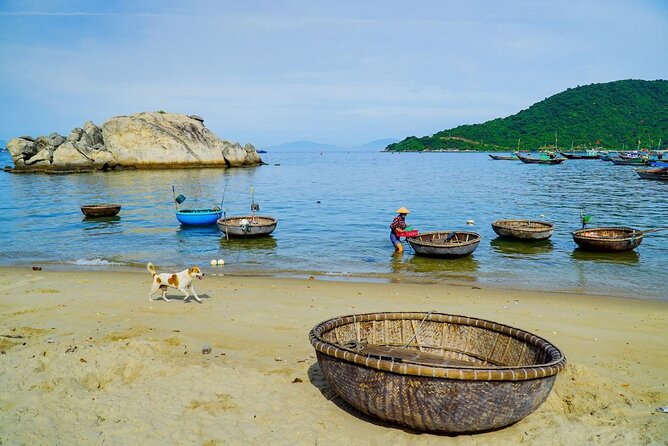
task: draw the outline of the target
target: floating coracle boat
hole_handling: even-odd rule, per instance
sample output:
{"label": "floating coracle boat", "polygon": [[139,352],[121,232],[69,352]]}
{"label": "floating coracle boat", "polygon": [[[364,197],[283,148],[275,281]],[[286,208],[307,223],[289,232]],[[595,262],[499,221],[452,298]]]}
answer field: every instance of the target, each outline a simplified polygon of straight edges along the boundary
{"label": "floating coracle boat", "polygon": [[475,251],[481,240],[482,236],[478,233],[467,231],[434,231],[422,233],[414,237],[407,237],[406,239],[417,255],[432,257],[458,257],[468,255]]}
{"label": "floating coracle boat", "polygon": [[530,241],[534,241],[545,240],[550,238],[554,230],[554,224],[550,222],[529,220],[497,220],[492,223],[492,227],[496,234],[502,237]]}
{"label": "floating coracle boat", "polygon": [[515,161],[519,160],[519,159],[516,154],[506,155],[496,155],[488,154],[491,159],[496,160],[511,160]]}
{"label": "floating coracle boat", "polygon": [[647,179],[663,181],[668,181],[668,167],[659,167],[661,168],[649,169],[636,169],[636,173],[641,177],[639,178]]}
{"label": "floating coracle boat", "polygon": [[529,164],[544,164],[551,165],[560,164],[566,160],[566,158],[560,157],[553,157],[544,154],[540,154],[538,158],[529,156],[525,156],[518,153],[517,155],[520,160],[524,163]]}
{"label": "floating coracle boat", "polygon": [[89,205],[84,205],[80,208],[85,217],[90,218],[112,217],[117,215],[121,209],[121,205],[115,204],[87,204]]}
{"label": "floating coracle boat", "polygon": [[182,194],[176,196],[174,185],[172,187],[175,205],[176,217],[181,225],[190,226],[204,226],[216,224],[216,222],[222,215],[222,209],[217,206],[210,208],[188,209],[179,209],[179,205],[183,203],[187,198]]}
{"label": "floating coracle boat", "polygon": [[645,232],[643,231],[628,227],[600,227],[596,228],[586,228],[572,232],[573,241],[583,250],[605,252],[619,252],[628,251],[634,249],[641,244]]}
{"label": "floating coracle boat", "polygon": [[565,368],[566,359],[559,349],[544,339],[523,330],[486,320],[462,316],[432,312],[396,313],[385,312],[344,316],[328,320],[317,325],[309,332],[309,339],[315,349],[319,366],[327,382],[340,397],[357,409],[381,420],[420,430],[453,433],[471,433],[496,429],[515,423],[535,411],[547,398],[559,372]]}
{"label": "floating coracle boat", "polygon": [[205,209],[192,209],[176,210],[176,219],[183,225],[192,226],[200,226],[216,224],[216,221],[222,217],[222,210],[217,207]]}
{"label": "floating coracle boat", "polygon": [[261,216],[252,215],[248,216],[238,216],[222,218],[216,222],[221,231],[230,237],[251,237],[266,236],[272,233],[276,227],[278,220],[272,217],[266,216]]}

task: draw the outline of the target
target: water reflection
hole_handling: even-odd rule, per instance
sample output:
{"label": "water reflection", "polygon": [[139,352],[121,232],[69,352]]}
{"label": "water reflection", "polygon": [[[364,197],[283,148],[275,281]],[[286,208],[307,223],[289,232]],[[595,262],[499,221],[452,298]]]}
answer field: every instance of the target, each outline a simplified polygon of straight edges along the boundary
{"label": "water reflection", "polygon": [[613,252],[611,253],[587,251],[576,247],[571,254],[572,259],[585,262],[589,261],[603,263],[626,264],[638,264],[641,255],[635,250],[620,252]]}
{"label": "water reflection", "polygon": [[476,281],[479,267],[479,262],[471,255],[454,258],[438,258],[424,257],[412,255],[395,255],[391,257],[390,264],[390,268],[393,274],[399,276],[410,275],[434,279]]}
{"label": "water reflection", "polygon": [[223,235],[219,241],[221,247],[225,250],[243,250],[247,251],[260,250],[275,250],[277,246],[277,242],[275,238],[271,236],[261,237],[249,237],[245,238],[241,237],[232,237],[228,239]]}
{"label": "water reflection", "polygon": [[84,232],[85,236],[96,236],[116,234],[122,233],[121,218],[117,215],[112,217],[84,218],[82,220]]}
{"label": "water reflection", "polygon": [[505,256],[514,258],[529,255],[536,255],[549,253],[553,250],[554,246],[551,240],[533,241],[526,242],[517,240],[511,240],[498,237],[490,241],[490,245],[495,252]]}

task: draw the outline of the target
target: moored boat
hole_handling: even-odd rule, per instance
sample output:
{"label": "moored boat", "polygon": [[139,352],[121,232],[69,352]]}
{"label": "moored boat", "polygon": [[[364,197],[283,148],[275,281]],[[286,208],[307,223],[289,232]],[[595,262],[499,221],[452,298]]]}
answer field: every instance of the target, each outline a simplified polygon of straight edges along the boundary
{"label": "moored boat", "polygon": [[568,159],[578,160],[597,159],[599,158],[599,153],[594,150],[588,150],[581,152],[559,152],[562,156]]}
{"label": "moored boat", "polygon": [[455,433],[488,431],[515,423],[536,410],[547,398],[559,372],[565,368],[566,359],[559,349],[544,339],[519,329],[483,319],[433,312],[388,313],[384,312],[343,316],[318,323],[309,333],[309,339],[316,352],[318,364],[325,379],[340,397],[355,408],[378,419],[420,430]]}
{"label": "moored boat", "polygon": [[645,232],[643,231],[628,227],[599,227],[597,228],[586,228],[572,232],[573,239],[578,246],[584,250],[604,252],[620,252],[632,250],[641,244]]}
{"label": "moored boat", "polygon": [[628,158],[616,157],[612,157],[611,162],[616,165],[645,165],[646,161],[646,158],[642,157],[632,157]]}
{"label": "moored boat", "polygon": [[661,168],[645,169],[636,169],[636,172],[640,178],[647,179],[663,181],[668,181],[668,167],[659,167]]}
{"label": "moored boat", "polygon": [[216,223],[222,232],[231,237],[251,237],[266,236],[272,233],[276,227],[278,220],[272,217],[264,216],[251,215],[249,216],[238,216],[222,218],[218,219]]}
{"label": "moored boat", "polygon": [[492,223],[492,227],[496,234],[505,238],[512,238],[522,240],[531,241],[546,240],[552,236],[554,229],[554,224],[550,222],[529,220],[497,220]]}
{"label": "moored boat", "polygon": [[458,257],[471,254],[477,247],[481,240],[482,236],[478,233],[467,231],[433,231],[419,234],[418,236],[412,237],[407,237],[406,240],[411,246],[417,255],[432,257]]}
{"label": "moored boat", "polygon": [[554,156],[549,155],[541,153],[536,157],[526,155],[522,155],[517,153],[518,158],[524,163],[529,164],[543,164],[552,165],[559,164],[565,161],[566,158]]}
{"label": "moored boat", "polygon": [[212,208],[200,209],[184,209],[176,211],[176,219],[183,225],[201,226],[208,225],[213,225],[222,215],[222,210],[216,206]]}
{"label": "moored boat", "polygon": [[519,160],[518,156],[516,154],[506,155],[498,155],[488,154],[491,159],[496,160],[511,160],[515,161]]}
{"label": "moored boat", "polygon": [[80,208],[85,217],[90,218],[111,217],[115,216],[119,213],[121,209],[121,205],[115,204],[89,204],[81,206]]}

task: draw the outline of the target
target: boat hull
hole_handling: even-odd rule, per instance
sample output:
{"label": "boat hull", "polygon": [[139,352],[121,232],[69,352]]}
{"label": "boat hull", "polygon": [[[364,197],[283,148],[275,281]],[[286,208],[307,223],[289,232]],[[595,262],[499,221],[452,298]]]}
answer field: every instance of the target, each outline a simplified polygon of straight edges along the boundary
{"label": "boat hull", "polygon": [[190,210],[181,210],[176,212],[176,218],[182,225],[191,226],[200,226],[213,225],[222,215],[222,211],[213,209],[192,209]]}
{"label": "boat hull", "polygon": [[233,216],[235,217],[221,218],[216,222],[221,231],[228,236],[235,237],[258,237],[270,235],[276,228],[278,220],[272,217],[264,216]]}
{"label": "boat hull", "polygon": [[641,244],[644,235],[643,231],[628,227],[598,227],[600,228],[583,229],[572,232],[573,239],[580,249],[589,251],[604,252],[621,252],[633,250]]}
{"label": "boat hull", "polygon": [[[431,257],[440,257],[444,258],[451,257],[460,257],[468,255],[474,252],[481,240],[482,236],[478,233],[466,231],[435,231],[423,233],[415,237],[409,237],[406,239],[413,249],[416,255]],[[449,241],[448,237],[454,233],[454,235]]]}
{"label": "boat hull", "polygon": [[488,154],[491,159],[496,160],[504,160],[517,161],[520,159],[515,155],[496,155]]}
{"label": "boat hull", "polygon": [[527,164],[540,164],[551,165],[560,164],[564,162],[567,158],[557,158],[559,157],[551,158],[547,158],[543,159],[524,156],[518,154],[519,160]]}
{"label": "boat hull", "polygon": [[115,216],[119,213],[121,209],[121,205],[115,204],[95,204],[91,205],[85,205],[81,206],[81,210],[85,217],[90,218],[111,217]]}
{"label": "boat hull", "polygon": [[492,223],[492,227],[496,234],[501,237],[527,241],[537,241],[549,239],[552,235],[554,230],[554,225],[549,222],[526,220],[497,220]]}

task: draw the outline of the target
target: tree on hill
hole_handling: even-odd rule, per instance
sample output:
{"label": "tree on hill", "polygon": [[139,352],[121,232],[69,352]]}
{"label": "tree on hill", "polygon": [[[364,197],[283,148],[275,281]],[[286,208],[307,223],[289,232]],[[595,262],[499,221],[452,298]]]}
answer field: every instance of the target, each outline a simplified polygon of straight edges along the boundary
{"label": "tree on hill", "polygon": [[[579,148],[600,146],[607,148],[635,148],[638,144],[642,147],[656,149],[660,145],[664,150],[668,145],[668,81],[624,80],[601,84],[594,84],[572,88],[543,100],[516,114],[505,118],[498,118],[481,124],[463,125],[420,138],[410,137],[389,146],[385,150],[394,151],[446,150],[453,148],[487,151],[495,150],[488,146],[496,146],[498,150],[516,150],[517,140],[521,140],[522,148],[528,150],[554,144],[556,131],[560,147],[570,149],[571,144]],[[461,147],[456,147],[459,140]]]}

